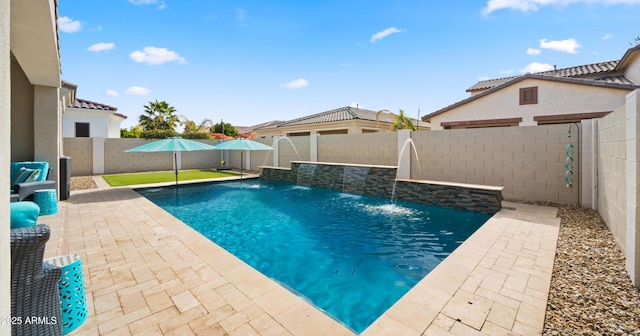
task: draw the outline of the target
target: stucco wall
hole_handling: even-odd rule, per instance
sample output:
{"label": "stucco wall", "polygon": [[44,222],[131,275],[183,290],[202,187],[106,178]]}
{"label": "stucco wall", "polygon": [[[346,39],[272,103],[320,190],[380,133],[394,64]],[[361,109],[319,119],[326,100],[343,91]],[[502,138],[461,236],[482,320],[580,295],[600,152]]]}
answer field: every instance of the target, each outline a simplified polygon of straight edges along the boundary
{"label": "stucco wall", "polygon": [[[412,178],[417,179],[500,186],[504,186],[503,195],[505,199],[537,201],[549,201],[563,203],[577,203],[578,199],[577,183],[578,165],[574,164],[574,189],[566,189],[565,178],[566,144],[571,143],[577,146],[577,137],[567,138],[568,125],[547,125],[543,126],[483,128],[433,131],[429,132],[413,132],[411,136],[417,149],[419,165],[412,151]],[[575,149],[574,159],[576,163],[579,158]]]}
{"label": "stucco wall", "polygon": [[[278,150],[277,152],[278,156],[278,166],[289,168],[291,167],[291,161],[305,161],[310,160],[310,136],[297,136],[295,137],[280,138],[273,146],[277,146]],[[270,153],[269,158],[264,165],[273,165],[273,153]]]}
{"label": "stucco wall", "polygon": [[90,123],[90,137],[102,137],[106,138],[109,137],[109,124],[107,116],[101,117],[93,117],[85,115],[81,115],[73,113],[66,112],[63,116],[63,137],[75,137],[75,124],[79,122],[80,123]]}
{"label": "stucco wall", "polygon": [[[10,1],[0,1],[0,125],[11,125],[11,64],[10,47]],[[0,199],[0,293],[0,316],[6,318],[11,316],[11,276],[10,224],[10,216],[9,193],[3,193]],[[13,144],[10,132],[5,131],[0,133],[0,186],[5,190],[10,190],[10,174],[11,148]],[[11,333],[11,325],[3,322],[0,326],[0,334],[6,335]]]}
{"label": "stucco wall", "polygon": [[11,161],[26,161],[34,159],[34,112],[34,92],[33,88],[19,64],[14,60],[11,61],[11,90],[10,94],[11,102]]}
{"label": "stucco wall", "polygon": [[355,134],[335,135],[324,135],[318,136],[318,161],[325,162],[382,165],[397,165],[397,132],[380,132],[378,133]]}
{"label": "stucco wall", "polygon": [[[426,180],[504,186],[503,196],[508,199],[578,203],[578,164],[574,164],[574,189],[567,189],[565,185],[565,147],[570,142],[576,146],[573,162],[578,162],[577,137],[567,138],[568,125],[547,125],[541,126],[410,132],[417,151],[418,158],[410,145],[404,149],[411,152],[411,178]],[[398,133],[394,132],[345,135],[318,135],[318,162],[326,162],[396,166],[398,162]],[[105,139],[105,174],[173,169],[172,153],[124,153],[124,150],[146,143],[144,139]],[[65,138],[65,155],[72,157],[72,175],[86,175],[92,171],[91,139]],[[203,168],[219,168],[220,151],[181,152],[182,169]],[[274,153],[270,151],[250,152],[250,163],[245,156],[244,169],[258,170],[258,166],[272,166]],[[281,140],[277,143],[279,158],[279,167],[291,167],[290,161],[298,161],[289,141]],[[310,150],[309,137],[291,137],[300,158],[308,159]],[[227,160],[230,168],[240,167],[240,151],[229,151]],[[272,139],[256,139],[268,145],[273,145]],[[403,161],[400,166],[409,165]]]}
{"label": "stucco wall", "polygon": [[63,156],[71,157],[71,170],[72,176],[78,176],[93,175],[93,142],[91,138],[63,138]]}
{"label": "stucco wall", "polygon": [[[486,96],[431,118],[431,130],[442,130],[441,122],[512,118],[523,117],[520,126],[538,125],[534,120],[534,116],[564,114],[600,112],[610,111],[624,104],[626,94],[630,91],[617,89],[608,89],[583,85],[574,85],[543,80],[527,79]],[[538,104],[519,105],[519,88],[532,87],[538,86]]]}
{"label": "stucco wall", "polygon": [[639,192],[638,183],[638,151],[640,144],[638,137],[639,126],[637,122],[637,116],[640,111],[640,104],[637,90],[627,96],[626,105],[619,108],[607,116],[598,120],[597,125],[598,144],[597,148],[598,176],[598,210],[626,256],[626,267],[636,288],[640,283],[640,252],[638,244],[640,240],[640,233],[637,201]]}
{"label": "stucco wall", "polygon": [[635,83],[636,83],[640,82],[640,62],[637,61],[637,59],[640,55],[637,55],[635,60],[629,65],[625,72],[625,77],[626,77]]}
{"label": "stucco wall", "polygon": [[620,236],[624,237],[625,225],[624,225],[626,197],[626,189],[621,187],[626,184],[625,145],[625,109],[624,106],[598,121],[598,181],[599,189],[598,208],[605,222],[609,223],[610,230],[614,236]]}

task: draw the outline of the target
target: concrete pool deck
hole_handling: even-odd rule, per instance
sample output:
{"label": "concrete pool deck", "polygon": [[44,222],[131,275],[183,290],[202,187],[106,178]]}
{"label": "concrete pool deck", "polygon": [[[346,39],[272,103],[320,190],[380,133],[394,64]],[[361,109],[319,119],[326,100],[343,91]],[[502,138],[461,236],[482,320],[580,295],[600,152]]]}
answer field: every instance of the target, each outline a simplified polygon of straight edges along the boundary
{"label": "concrete pool deck", "polygon": [[[99,188],[73,192],[68,200],[60,202],[58,214],[40,217],[38,222],[50,225],[52,233],[45,252],[45,258],[77,253],[82,259],[88,310],[88,320],[71,334],[83,335],[353,335],[353,332],[247,265],[129,188],[110,188],[101,178],[95,177]],[[366,330],[361,335],[538,335],[542,332],[560,222],[555,208],[504,202],[504,209],[495,215],[452,254]]]}

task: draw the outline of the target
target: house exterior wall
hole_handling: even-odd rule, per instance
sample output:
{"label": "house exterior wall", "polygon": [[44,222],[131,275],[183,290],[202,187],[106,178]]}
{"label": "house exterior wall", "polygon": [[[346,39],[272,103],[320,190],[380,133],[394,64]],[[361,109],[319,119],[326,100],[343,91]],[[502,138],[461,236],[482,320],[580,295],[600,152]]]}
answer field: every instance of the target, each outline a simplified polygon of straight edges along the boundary
{"label": "house exterior wall", "polygon": [[627,78],[635,83],[640,83],[640,61],[637,60],[640,58],[640,53],[636,53],[635,59],[628,67],[625,71],[625,74],[624,74]]}
{"label": "house exterior wall", "polygon": [[107,137],[110,138],[120,138],[120,130],[122,121],[124,121],[124,118],[114,115],[110,115],[108,119],[108,132]]}
{"label": "house exterior wall", "polygon": [[257,138],[270,138],[278,136],[282,137],[292,133],[309,132],[312,134],[318,134],[324,132],[338,131],[339,130],[346,131],[346,134],[361,134],[368,131],[379,132],[377,131],[388,132],[389,124],[382,124],[376,125],[376,122],[364,120],[348,120],[346,121],[330,122],[315,124],[294,126],[278,128],[264,129],[255,130]]}
{"label": "house exterior wall", "polygon": [[[12,110],[11,105],[12,91],[11,84],[12,65],[10,49],[10,8],[9,1],[0,1],[0,125],[11,125],[11,118]],[[0,235],[0,269],[0,316],[7,317],[11,316],[11,280],[10,276],[11,272],[10,227],[10,216],[9,193],[2,193],[0,197]],[[12,142],[10,132],[0,132],[0,187],[4,190],[10,190],[10,167]],[[0,324],[0,334],[7,335],[11,333],[11,324]]]}
{"label": "house exterior wall", "polygon": [[24,161],[33,160],[34,154],[34,130],[33,126],[34,120],[34,116],[33,112],[34,106],[34,96],[33,87],[29,82],[24,72],[16,60],[12,58],[11,63],[11,88],[10,92],[11,110],[11,161]]}
{"label": "house exterior wall", "polygon": [[[539,116],[610,111],[624,104],[625,97],[629,90],[614,89],[563,83],[533,79],[527,79],[438,115],[431,118],[431,130],[443,130],[441,122],[512,118],[523,117],[520,126],[527,126],[538,125],[533,116]],[[538,86],[538,104],[519,105],[519,88]]]}
{"label": "house exterior wall", "polygon": [[73,109],[67,108],[63,116],[63,137],[75,137],[75,124],[78,122],[90,124],[90,137],[116,138],[120,138],[120,127],[121,123],[124,119],[107,112],[101,111],[94,111],[83,109]]}

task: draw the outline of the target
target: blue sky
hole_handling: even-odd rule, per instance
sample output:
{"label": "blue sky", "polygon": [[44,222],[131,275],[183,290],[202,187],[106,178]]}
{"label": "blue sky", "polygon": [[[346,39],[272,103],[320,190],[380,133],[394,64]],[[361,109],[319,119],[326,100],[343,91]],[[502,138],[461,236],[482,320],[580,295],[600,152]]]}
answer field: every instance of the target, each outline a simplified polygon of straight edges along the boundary
{"label": "blue sky", "polygon": [[199,123],[205,119],[228,122],[236,126],[248,126],[272,120],[288,120],[349,105],[375,110],[387,109],[396,112],[401,109],[415,119],[470,96],[465,90],[480,80],[546,70],[620,59],[640,32],[640,0],[486,0],[482,1],[366,0],[254,1],[173,0],[59,0],[59,15],[62,79],[78,85],[77,97],[113,106],[129,117],[121,126],[127,128],[136,124],[145,104],[153,100],[165,101],[177,109],[177,114]]}

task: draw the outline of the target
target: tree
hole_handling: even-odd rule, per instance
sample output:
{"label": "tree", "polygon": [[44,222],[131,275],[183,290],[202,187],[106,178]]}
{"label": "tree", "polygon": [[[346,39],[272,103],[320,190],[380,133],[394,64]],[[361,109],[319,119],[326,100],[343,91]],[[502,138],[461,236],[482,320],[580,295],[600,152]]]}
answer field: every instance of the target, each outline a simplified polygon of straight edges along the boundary
{"label": "tree", "polygon": [[397,131],[398,130],[405,129],[409,129],[415,131],[417,130],[410,118],[406,117],[404,113],[404,110],[400,109],[399,111],[399,115],[395,115],[391,125],[391,130]]}
{"label": "tree", "polygon": [[123,138],[139,138],[141,137],[142,129],[137,125],[129,128],[130,129],[122,128],[120,130],[120,137]]}
{"label": "tree", "polygon": [[163,130],[167,131],[171,130],[175,130],[176,126],[179,122],[179,118],[175,115],[176,109],[164,101],[158,102],[157,100],[154,102],[149,102],[149,104],[144,106],[145,109],[143,114],[139,117],[139,123],[143,130],[148,131]]}
{"label": "tree", "polygon": [[389,129],[395,131],[403,129],[410,129],[414,131],[417,130],[410,118],[404,115],[404,110],[400,109],[399,112],[399,116],[387,110],[381,110],[376,113],[376,123],[377,121],[376,127],[378,127],[379,121],[379,115],[382,113],[390,114],[393,118],[393,121],[392,121]]}
{"label": "tree", "polygon": [[186,132],[208,132],[213,125],[213,122],[209,119],[203,119],[203,120],[200,124],[196,124],[195,121],[188,119],[186,116],[182,115],[179,117],[183,120],[179,122],[183,127],[183,131]]}
{"label": "tree", "polygon": [[221,133],[228,136],[234,137],[234,138],[238,136],[239,132],[238,131],[235,127],[228,123],[225,123],[222,121],[213,126],[211,133]]}

